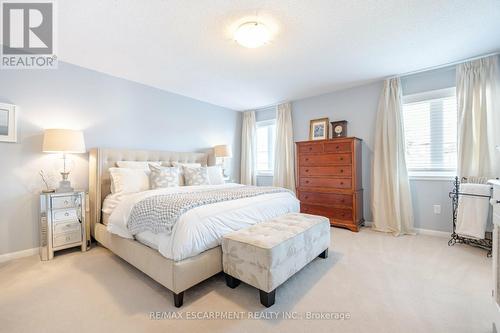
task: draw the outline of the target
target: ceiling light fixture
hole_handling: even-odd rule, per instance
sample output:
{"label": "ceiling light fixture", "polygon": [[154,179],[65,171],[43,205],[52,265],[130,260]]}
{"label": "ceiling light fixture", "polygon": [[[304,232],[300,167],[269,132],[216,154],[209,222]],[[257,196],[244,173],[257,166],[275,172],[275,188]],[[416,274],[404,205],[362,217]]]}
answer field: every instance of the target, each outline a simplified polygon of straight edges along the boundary
{"label": "ceiling light fixture", "polygon": [[254,21],[250,21],[242,24],[238,27],[234,34],[234,38],[236,42],[245,47],[250,48],[257,48],[262,46],[268,43],[271,39],[271,33],[267,26],[260,22]]}

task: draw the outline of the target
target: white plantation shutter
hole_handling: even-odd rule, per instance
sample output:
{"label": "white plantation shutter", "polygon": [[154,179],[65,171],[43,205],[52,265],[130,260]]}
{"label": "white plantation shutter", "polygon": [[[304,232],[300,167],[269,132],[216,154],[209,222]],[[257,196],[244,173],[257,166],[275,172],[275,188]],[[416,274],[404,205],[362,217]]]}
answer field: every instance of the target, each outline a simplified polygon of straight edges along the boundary
{"label": "white plantation shutter", "polygon": [[457,108],[455,92],[455,88],[451,88],[414,95],[405,96],[403,102],[403,111],[405,135],[406,159],[408,169],[410,173],[443,173],[454,174],[457,167]]}

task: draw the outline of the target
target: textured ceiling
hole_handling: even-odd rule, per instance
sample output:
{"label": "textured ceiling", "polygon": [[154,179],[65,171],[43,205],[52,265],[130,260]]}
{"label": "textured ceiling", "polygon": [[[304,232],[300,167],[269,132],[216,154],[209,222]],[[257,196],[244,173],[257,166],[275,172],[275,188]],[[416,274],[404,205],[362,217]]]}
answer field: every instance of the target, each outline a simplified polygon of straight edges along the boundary
{"label": "textured ceiling", "polygon": [[[442,64],[493,51],[500,50],[500,0],[290,0],[286,1],[220,0],[72,0],[58,2],[59,57],[64,61],[208,102],[238,110],[255,108],[286,100],[294,100],[356,85],[386,76]],[[277,31],[272,44],[256,49],[245,49],[231,39],[231,30],[244,18],[256,17]]]}

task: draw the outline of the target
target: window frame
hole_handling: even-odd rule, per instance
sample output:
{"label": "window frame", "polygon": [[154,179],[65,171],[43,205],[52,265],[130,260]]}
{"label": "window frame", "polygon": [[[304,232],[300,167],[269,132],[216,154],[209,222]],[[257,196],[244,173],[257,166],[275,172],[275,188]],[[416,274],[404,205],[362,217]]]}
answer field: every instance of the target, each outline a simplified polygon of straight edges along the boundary
{"label": "window frame", "polygon": [[[446,98],[456,96],[456,87],[450,87],[448,88],[431,90],[402,96],[402,103],[403,123],[404,125],[404,105],[407,104],[416,103],[430,100]],[[441,180],[446,181],[454,179],[457,173],[458,163],[458,158],[457,160],[457,164],[453,170],[444,170],[440,171],[436,170],[410,170],[407,165],[409,178],[413,180]],[[457,136],[456,140],[457,148],[457,156],[458,154],[458,109],[457,112]],[[405,135],[405,155],[406,153],[406,133]]]}
{"label": "window frame", "polygon": [[[268,133],[269,137],[273,137],[275,142],[268,142],[268,160],[270,162],[271,170],[258,170],[258,154],[257,150],[258,144],[258,137],[256,134],[256,176],[274,176],[274,153],[275,147],[276,131],[275,133],[276,127],[276,119],[267,119],[269,120],[256,121],[256,128],[258,131],[259,127],[268,127]],[[274,134],[271,130],[273,124],[274,126]]]}

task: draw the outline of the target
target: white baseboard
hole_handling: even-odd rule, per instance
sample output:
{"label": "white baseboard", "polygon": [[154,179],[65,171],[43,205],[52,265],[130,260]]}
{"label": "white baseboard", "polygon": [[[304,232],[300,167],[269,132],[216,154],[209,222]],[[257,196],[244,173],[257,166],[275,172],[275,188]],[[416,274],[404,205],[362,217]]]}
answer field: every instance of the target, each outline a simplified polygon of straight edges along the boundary
{"label": "white baseboard", "polygon": [[[414,229],[417,234],[432,236],[444,238],[449,238],[451,237],[451,233],[449,232],[433,230],[429,229],[416,228]],[[367,221],[364,222],[365,226],[370,227],[372,226],[373,222]]]}
{"label": "white baseboard", "polygon": [[0,263],[6,262],[11,260],[25,257],[32,256],[37,254],[39,250],[38,246],[37,248],[34,248],[20,251],[3,254],[0,255]]}

